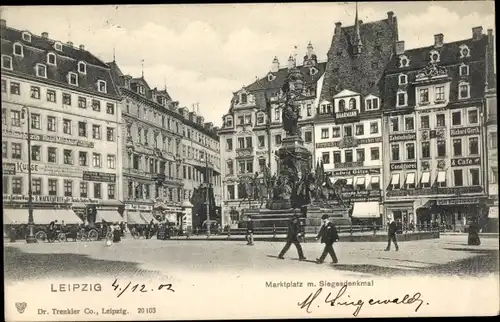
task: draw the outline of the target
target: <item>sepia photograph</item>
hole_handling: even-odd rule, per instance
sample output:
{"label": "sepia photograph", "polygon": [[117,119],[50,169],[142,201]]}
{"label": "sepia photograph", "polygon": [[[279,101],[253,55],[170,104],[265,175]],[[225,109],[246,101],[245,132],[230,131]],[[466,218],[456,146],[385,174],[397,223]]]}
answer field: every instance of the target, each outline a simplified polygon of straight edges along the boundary
{"label": "sepia photograph", "polygon": [[13,6],[0,6],[2,139],[3,233],[5,321],[102,321],[464,316],[494,316],[500,313],[495,5],[493,1],[410,1],[406,2],[365,2]]}

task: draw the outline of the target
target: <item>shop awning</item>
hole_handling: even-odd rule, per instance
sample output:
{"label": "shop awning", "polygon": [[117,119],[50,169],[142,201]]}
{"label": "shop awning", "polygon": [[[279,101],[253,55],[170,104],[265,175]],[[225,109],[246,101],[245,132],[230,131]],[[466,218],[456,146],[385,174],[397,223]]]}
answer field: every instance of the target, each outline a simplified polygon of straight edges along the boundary
{"label": "shop awning", "polygon": [[375,184],[379,184],[380,178],[379,176],[374,176],[370,178],[370,185]]}
{"label": "shop awning", "polygon": [[332,185],[334,185],[338,179],[339,178],[329,177],[328,178],[329,180]]}
{"label": "shop awning", "polygon": [[346,185],[348,186],[352,186],[353,182],[353,178],[347,178],[346,181]]}
{"label": "shop awning", "polygon": [[100,222],[104,219],[107,222],[119,222],[123,221],[123,219],[121,215],[115,210],[97,210],[96,222]]}
{"label": "shop awning", "polygon": [[153,221],[153,223],[158,223],[158,222],[151,213],[147,212],[141,212],[140,215],[147,223],[150,223],[152,219]]}
{"label": "shop awning", "polygon": [[499,210],[498,206],[492,206],[494,207],[490,207],[489,210],[488,218],[499,218]]}
{"label": "shop awning", "polygon": [[129,211],[128,210],[127,219],[127,223],[130,224],[146,224],[146,221],[141,217],[139,212]]}
{"label": "shop awning", "polygon": [[426,171],[427,172],[423,172],[422,175],[421,180],[421,184],[429,184],[430,182],[430,172]]}
{"label": "shop awning", "polygon": [[379,209],[380,207],[379,202],[355,202],[352,214],[352,217],[359,218],[376,218],[380,217]]}
{"label": "shop awning", "polygon": [[357,177],[356,180],[356,186],[365,186],[365,177]]}
{"label": "shop awning", "polygon": [[[83,221],[70,209],[33,209],[33,220],[36,225],[44,225],[48,224],[53,221],[57,220],[59,225],[63,220],[65,224],[79,224]],[[3,214],[4,224],[13,224],[15,221],[15,224],[28,224],[28,209],[26,208],[24,209],[3,209]]]}
{"label": "shop awning", "polygon": [[437,180],[438,183],[442,183],[446,181],[446,172],[444,171],[438,171]]}
{"label": "shop awning", "polygon": [[393,174],[391,180],[391,184],[394,185],[398,185],[399,183],[400,176],[397,172],[396,174]]}
{"label": "shop awning", "polygon": [[406,178],[406,184],[415,184],[415,173],[407,173]]}

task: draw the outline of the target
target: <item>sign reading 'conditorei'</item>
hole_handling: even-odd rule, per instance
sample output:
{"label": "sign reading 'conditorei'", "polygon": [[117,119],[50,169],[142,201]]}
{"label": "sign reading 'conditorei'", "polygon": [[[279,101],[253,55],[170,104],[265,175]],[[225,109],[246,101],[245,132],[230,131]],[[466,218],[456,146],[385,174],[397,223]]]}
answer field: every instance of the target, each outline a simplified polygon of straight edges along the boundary
{"label": "sign reading 'conditorei'", "polygon": [[412,170],[417,169],[417,163],[415,162],[401,162],[399,163],[390,163],[390,169],[391,171],[396,170]]}

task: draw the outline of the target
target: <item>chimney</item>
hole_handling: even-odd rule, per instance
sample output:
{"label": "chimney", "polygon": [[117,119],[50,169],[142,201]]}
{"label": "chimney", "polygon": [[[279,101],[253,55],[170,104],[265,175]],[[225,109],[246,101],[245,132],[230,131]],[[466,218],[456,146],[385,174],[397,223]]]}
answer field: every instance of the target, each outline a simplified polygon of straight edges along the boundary
{"label": "chimney", "polygon": [[480,25],[479,27],[474,27],[472,28],[473,40],[479,40],[481,37],[483,29]]}
{"label": "chimney", "polygon": [[79,48],[81,50],[85,50],[85,46],[84,45],[80,45]]}
{"label": "chimney", "polygon": [[69,41],[67,43],[68,46],[73,47],[73,42]]}
{"label": "chimney", "polygon": [[42,32],[41,36],[42,36],[43,39],[48,39],[48,35],[49,36],[47,32]]}
{"label": "chimney", "polygon": [[434,47],[437,48],[441,48],[443,45],[444,35],[441,33],[439,34],[434,35]]}
{"label": "chimney", "polygon": [[397,41],[395,45],[395,47],[396,55],[400,55],[404,54],[405,50],[405,42],[403,41]]}
{"label": "chimney", "polygon": [[341,26],[342,26],[341,22],[337,22],[336,24],[335,22],[335,34],[340,34],[341,30]]}
{"label": "chimney", "polygon": [[4,19],[0,19],[0,26],[5,27],[6,27],[6,20]]}
{"label": "chimney", "polygon": [[493,45],[493,29],[488,29],[487,31],[488,39],[488,43],[492,45]]}
{"label": "chimney", "polygon": [[272,62],[271,68],[271,72],[275,73],[279,71],[279,68],[280,66],[278,58],[275,56]]}
{"label": "chimney", "polygon": [[387,15],[389,23],[390,24],[394,23],[393,22],[394,13],[393,11],[389,11],[388,13],[387,11]]}

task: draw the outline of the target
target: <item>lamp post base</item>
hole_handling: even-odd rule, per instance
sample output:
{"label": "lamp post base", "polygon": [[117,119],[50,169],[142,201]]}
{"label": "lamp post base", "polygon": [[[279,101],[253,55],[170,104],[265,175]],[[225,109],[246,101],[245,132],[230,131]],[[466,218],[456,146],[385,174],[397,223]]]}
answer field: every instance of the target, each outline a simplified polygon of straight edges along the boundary
{"label": "lamp post base", "polygon": [[26,241],[28,244],[37,243],[36,238],[34,234],[34,225],[32,224],[28,224],[28,227],[29,231],[27,236],[26,237]]}

